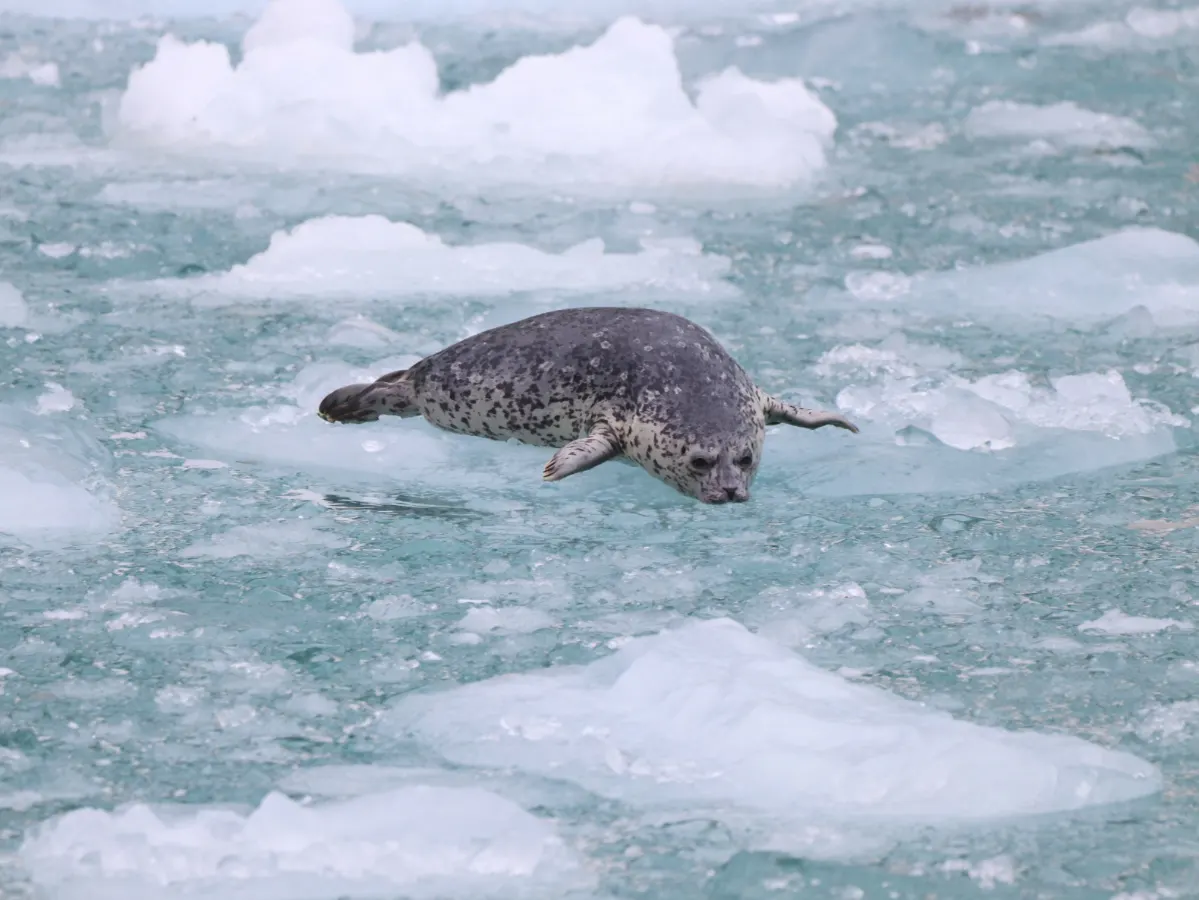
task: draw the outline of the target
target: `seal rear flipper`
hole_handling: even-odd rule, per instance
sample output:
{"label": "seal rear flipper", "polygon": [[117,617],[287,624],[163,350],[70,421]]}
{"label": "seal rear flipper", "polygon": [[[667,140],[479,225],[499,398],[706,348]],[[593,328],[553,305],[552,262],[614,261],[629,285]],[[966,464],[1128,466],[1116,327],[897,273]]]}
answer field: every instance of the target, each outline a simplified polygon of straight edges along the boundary
{"label": "seal rear flipper", "polygon": [[362,423],[375,421],[382,415],[393,415],[401,417],[411,417],[421,414],[416,406],[414,391],[404,379],[397,382],[386,382],[381,379],[371,384],[358,384],[342,387],[328,394],[321,402],[318,409],[319,416],[329,422],[342,423]]}
{"label": "seal rear flipper", "polygon": [[772,396],[766,395],[764,403],[764,409],[767,425],[786,424],[813,430],[830,424],[857,433],[859,428],[838,413],[802,408],[786,402]]}
{"label": "seal rear flipper", "polygon": [[543,469],[543,479],[547,481],[556,481],[576,473],[588,470],[604,462],[622,455],[623,449],[612,430],[605,424],[595,426],[588,436],[570,442],[556,452]]}

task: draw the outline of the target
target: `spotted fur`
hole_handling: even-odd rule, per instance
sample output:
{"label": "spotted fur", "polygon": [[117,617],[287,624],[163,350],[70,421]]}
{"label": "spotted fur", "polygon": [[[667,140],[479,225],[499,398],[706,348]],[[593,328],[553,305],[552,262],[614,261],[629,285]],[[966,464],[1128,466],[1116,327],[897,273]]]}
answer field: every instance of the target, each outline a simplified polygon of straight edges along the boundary
{"label": "spotted fur", "polygon": [[501,440],[512,438],[526,444],[561,448],[544,468],[545,480],[557,480],[622,455],[681,492],[708,503],[746,500],[759,464],[766,425],[783,422],[811,429],[830,424],[856,431],[856,427],[837,414],[800,409],[763,393],[744,370],[705,329],[677,315],[645,309],[585,308],[553,311],[485,331],[427,357],[406,370],[385,375],[372,384],[346,386],[327,395],[320,405],[320,416],[332,422],[367,422],[384,415],[422,416],[432,424],[449,431]]}

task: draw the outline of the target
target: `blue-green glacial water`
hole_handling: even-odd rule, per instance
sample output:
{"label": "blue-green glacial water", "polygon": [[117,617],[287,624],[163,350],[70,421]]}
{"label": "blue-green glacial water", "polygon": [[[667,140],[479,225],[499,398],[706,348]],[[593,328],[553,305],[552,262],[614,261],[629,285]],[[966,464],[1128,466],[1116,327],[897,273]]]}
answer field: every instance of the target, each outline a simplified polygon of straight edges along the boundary
{"label": "blue-green glacial water", "polygon": [[[336,0],[282,0],[221,19],[185,18],[206,8],[67,3],[0,14],[0,711],[0,895],[6,898],[762,898],[1199,898],[1198,460],[1192,424],[1199,409],[1199,8],[1035,2],[1019,5],[585,4],[559,15],[532,0],[346,11]],[[335,428],[313,414],[328,389],[394,369],[482,329],[559,305],[642,305],[682,312],[713,331],[769,391],[850,415],[862,433],[772,429],[750,504],[704,508],[624,464],[542,484],[543,450],[441,433],[414,419]]]}

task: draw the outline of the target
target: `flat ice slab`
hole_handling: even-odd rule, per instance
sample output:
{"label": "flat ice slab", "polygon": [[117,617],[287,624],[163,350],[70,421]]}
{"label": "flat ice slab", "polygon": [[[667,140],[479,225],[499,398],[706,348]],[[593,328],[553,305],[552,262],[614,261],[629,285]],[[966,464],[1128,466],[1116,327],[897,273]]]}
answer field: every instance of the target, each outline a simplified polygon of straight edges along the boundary
{"label": "flat ice slab", "polygon": [[914,277],[907,291],[855,297],[853,304],[915,309],[923,313],[951,314],[957,318],[1000,318],[1011,324],[1035,325],[1040,321],[1092,323],[1125,315],[1142,306],[1156,324],[1166,326],[1199,324],[1199,243],[1185,235],[1154,228],[1136,227],[1020,260],[953,271],[931,273]]}
{"label": "flat ice slab", "polygon": [[851,683],[728,619],[713,619],[632,641],[614,654],[591,664],[502,676],[449,690],[405,696],[389,714],[386,728],[417,737],[456,763],[503,768],[572,781],[594,792],[652,810],[682,810],[747,823],[771,845],[785,844],[813,821],[871,821],[947,823],[1045,814],[1128,800],[1158,791],[1162,781],[1156,768],[1144,760],[1066,735],[1010,731],[968,723],[868,685]]}

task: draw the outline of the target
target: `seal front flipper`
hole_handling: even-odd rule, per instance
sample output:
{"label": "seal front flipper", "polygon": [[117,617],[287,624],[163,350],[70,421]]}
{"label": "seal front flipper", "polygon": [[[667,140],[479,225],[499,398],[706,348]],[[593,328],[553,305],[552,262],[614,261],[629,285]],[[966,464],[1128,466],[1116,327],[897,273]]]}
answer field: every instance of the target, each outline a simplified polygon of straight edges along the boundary
{"label": "seal front flipper", "polygon": [[375,421],[382,415],[409,417],[420,415],[414,391],[406,376],[407,372],[403,370],[385,375],[371,384],[355,384],[336,389],[327,395],[321,402],[318,409],[319,416],[329,422],[352,423],[362,423]]}
{"label": "seal front flipper", "polygon": [[848,420],[839,414],[827,411],[814,410],[798,407],[767,394],[764,404],[764,409],[767,425],[786,424],[813,430],[830,424],[857,433],[859,429]]}
{"label": "seal front flipper", "polygon": [[557,481],[570,475],[590,469],[604,462],[622,455],[623,450],[613,431],[607,424],[602,423],[595,426],[587,436],[570,442],[556,452],[543,469],[543,479],[547,481]]}

